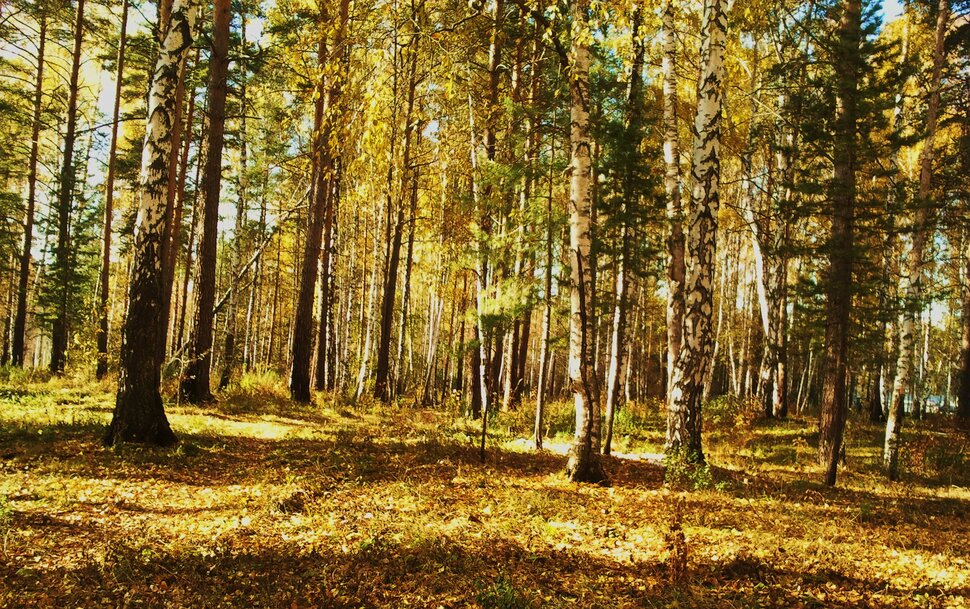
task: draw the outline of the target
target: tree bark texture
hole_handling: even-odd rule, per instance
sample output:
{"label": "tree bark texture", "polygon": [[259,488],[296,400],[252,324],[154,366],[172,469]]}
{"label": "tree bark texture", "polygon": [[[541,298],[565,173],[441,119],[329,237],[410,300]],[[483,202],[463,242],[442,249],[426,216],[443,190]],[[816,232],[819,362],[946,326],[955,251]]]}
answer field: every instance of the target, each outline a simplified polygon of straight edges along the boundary
{"label": "tree bark texture", "polygon": [[571,110],[570,115],[570,184],[569,223],[570,305],[569,341],[569,377],[575,404],[576,422],[574,437],[568,454],[567,474],[572,481],[599,483],[605,479],[600,456],[600,421],[599,390],[593,351],[594,321],[592,314],[593,291],[592,270],[590,266],[591,164],[591,143],[589,129],[590,90],[589,86],[590,54],[589,0],[572,0],[569,7],[572,16],[569,85]]}
{"label": "tree bark texture", "polygon": [[859,0],[844,0],[839,25],[839,39],[835,54],[836,88],[835,137],[833,154],[834,174],[831,186],[832,213],[827,284],[826,323],[819,442],[819,462],[825,469],[825,484],[835,485],[844,431],[847,406],[846,384],[849,324],[852,295],[854,210],[856,189],[856,147],[857,95],[861,37],[861,4]]}
{"label": "tree bark texture", "polygon": [[229,61],[228,50],[231,3],[227,0],[215,0],[213,12],[212,46],[209,65],[208,88],[208,127],[205,164],[201,188],[203,193],[202,229],[199,241],[197,283],[195,291],[194,321],[188,360],[180,388],[183,398],[190,402],[199,403],[211,400],[210,372],[211,374],[215,298],[219,208],[225,128],[228,67]]}
{"label": "tree bark texture", "polygon": [[162,256],[162,243],[165,233],[165,211],[169,177],[168,161],[173,143],[171,132],[174,125],[176,94],[180,71],[192,42],[196,11],[190,0],[174,0],[170,25],[160,47],[149,97],[148,117],[139,186],[140,198],[136,217],[127,314],[123,330],[120,363],[119,386],[113,415],[105,437],[105,443],[111,445],[123,442],[133,442],[168,445],[177,441],[166,417],[160,391],[160,361],[157,343],[165,338],[157,321],[163,305]]}
{"label": "tree bark texture", "polygon": [[727,28],[727,0],[705,0],[702,23],[701,72],[695,121],[692,160],[692,188],[686,244],[683,341],[672,372],[667,425],[667,453],[679,453],[690,462],[704,462],[701,440],[702,401],[705,379],[710,373],[714,347],[712,327],[714,274],[714,260],[719,202],[720,160],[720,121],[722,106],[723,63]]}

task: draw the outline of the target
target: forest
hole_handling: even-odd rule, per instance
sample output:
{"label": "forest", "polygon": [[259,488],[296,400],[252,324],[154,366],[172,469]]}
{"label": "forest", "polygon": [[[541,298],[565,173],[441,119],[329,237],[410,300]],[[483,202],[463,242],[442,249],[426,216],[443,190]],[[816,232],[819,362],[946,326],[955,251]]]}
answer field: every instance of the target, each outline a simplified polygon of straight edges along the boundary
{"label": "forest", "polygon": [[958,0],[150,0],[0,0],[0,606],[23,607],[940,607],[970,606],[970,109],[970,1]]}

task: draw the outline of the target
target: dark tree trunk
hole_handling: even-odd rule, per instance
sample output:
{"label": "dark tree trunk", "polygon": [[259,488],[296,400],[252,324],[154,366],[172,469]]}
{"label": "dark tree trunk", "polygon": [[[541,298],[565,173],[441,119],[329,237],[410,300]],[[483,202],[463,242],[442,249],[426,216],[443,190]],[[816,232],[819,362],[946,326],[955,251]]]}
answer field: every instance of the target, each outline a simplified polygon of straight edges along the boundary
{"label": "dark tree trunk", "polygon": [[844,0],[840,22],[839,43],[836,51],[837,97],[835,124],[836,131],[833,156],[834,174],[832,185],[832,224],[829,248],[830,262],[827,285],[826,329],[819,443],[819,461],[826,468],[825,484],[835,485],[847,410],[846,397],[847,353],[852,290],[853,232],[855,192],[857,79],[861,34],[861,6],[859,0]]}
{"label": "dark tree trunk", "polygon": [[[301,280],[294,324],[290,381],[290,391],[292,399],[307,404],[311,398],[311,378],[310,374],[312,351],[313,306],[324,225],[328,214],[332,216],[332,205],[335,159],[331,144],[340,90],[339,82],[342,77],[339,73],[329,88],[324,80],[319,83],[314,132],[317,136],[314,143],[314,186],[306,245],[303,254],[300,276]],[[318,49],[318,60],[321,68],[325,67],[332,56],[340,57],[348,16],[349,5],[347,0],[341,0],[340,6],[339,25],[335,35],[332,53],[328,51],[325,39],[321,39]],[[329,19],[324,14],[324,23]]]}
{"label": "dark tree trunk", "polygon": [[105,190],[105,201],[99,293],[99,325],[97,335],[97,353],[96,376],[99,380],[107,374],[108,364],[108,332],[110,259],[116,158],[121,96],[123,83],[125,51],[127,40],[127,18],[129,5],[128,0],[123,0],[117,64],[115,95],[112,118],[112,127]]}
{"label": "dark tree trunk", "polygon": [[84,26],[84,0],[78,0],[74,33],[74,41],[68,95],[67,118],[56,212],[58,232],[54,264],[57,284],[58,302],[52,329],[50,371],[55,374],[63,373],[66,362],[69,329],[68,308],[70,279],[73,272],[71,261],[70,224],[75,180],[74,153],[76,138],[78,85]]}
{"label": "dark tree trunk", "polygon": [[[311,202],[307,234],[300,270],[300,283],[294,323],[292,347],[292,362],[290,376],[290,397],[298,402],[309,403],[311,392],[312,312],[322,237],[322,231],[327,204],[330,193],[330,160],[327,141],[330,134],[324,134],[325,116],[329,111],[322,90],[317,101],[314,132],[317,136],[314,145],[314,185],[311,196]],[[326,65],[328,53],[325,41],[321,40],[318,50],[320,66]],[[322,81],[319,88],[325,88]]]}
{"label": "dark tree trunk", "polygon": [[36,75],[32,123],[31,149],[29,158],[27,207],[24,220],[24,238],[20,264],[17,297],[17,305],[13,330],[11,359],[14,366],[24,365],[28,285],[29,281],[37,179],[37,172],[43,89],[43,79],[47,30],[47,18],[43,12],[40,16]]}
{"label": "dark tree trunk", "polygon": [[179,75],[192,42],[195,14],[189,0],[176,0],[171,13],[171,24],[161,44],[149,98],[148,117],[140,183],[141,197],[136,218],[127,315],[122,334],[118,391],[113,415],[104,440],[107,445],[130,442],[170,445],[177,441],[166,417],[160,391],[160,359],[157,344],[165,339],[157,320],[163,306],[162,257],[162,241],[165,237],[165,210],[169,179],[167,161],[171,154],[173,143],[171,136]]}
{"label": "dark tree trunk", "polygon": [[229,56],[228,51],[230,16],[230,0],[215,0],[213,12],[212,47],[210,57],[208,85],[208,128],[205,165],[201,187],[203,195],[202,230],[199,242],[197,284],[195,288],[195,306],[193,330],[188,355],[188,361],[180,389],[183,398],[192,403],[202,403],[212,399],[210,382],[213,336],[219,209],[221,187]]}

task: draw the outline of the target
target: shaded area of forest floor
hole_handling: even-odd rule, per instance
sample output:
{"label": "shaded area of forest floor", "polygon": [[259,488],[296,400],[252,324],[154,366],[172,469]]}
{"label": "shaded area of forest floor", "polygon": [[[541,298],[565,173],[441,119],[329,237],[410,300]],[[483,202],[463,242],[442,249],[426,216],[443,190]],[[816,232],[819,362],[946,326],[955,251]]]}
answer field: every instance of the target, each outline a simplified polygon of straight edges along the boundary
{"label": "shaded area of forest floor", "polygon": [[[967,438],[930,421],[908,435],[911,448],[904,482],[889,486],[877,472],[878,429],[855,421],[850,424],[848,462],[837,489],[820,486],[811,421],[765,422],[714,420],[709,433],[710,470],[674,473],[679,490],[665,489],[662,466],[646,460],[608,458],[611,486],[572,485],[563,479],[561,455],[523,451],[519,414],[503,415],[494,423],[486,464],[478,462],[474,423],[446,413],[402,408],[295,406],[273,387],[242,387],[215,404],[202,407],[169,405],[170,418],[182,442],[172,449],[104,448],[98,443],[112,403],[109,387],[57,381],[0,386],[0,607],[662,607],[964,607],[970,604],[970,500]],[[660,417],[633,406],[620,426],[622,453],[658,452]],[[688,568],[682,586],[670,585],[671,546],[666,542],[682,497]],[[566,406],[551,409],[551,423],[569,416]]]}

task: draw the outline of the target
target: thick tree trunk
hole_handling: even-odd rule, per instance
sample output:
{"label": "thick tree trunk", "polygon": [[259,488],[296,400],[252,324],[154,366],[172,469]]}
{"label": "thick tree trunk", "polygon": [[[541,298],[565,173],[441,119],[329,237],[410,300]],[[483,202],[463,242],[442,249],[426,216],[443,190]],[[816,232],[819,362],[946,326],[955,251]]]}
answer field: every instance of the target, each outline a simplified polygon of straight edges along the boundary
{"label": "thick tree trunk", "polygon": [[148,116],[140,182],[140,199],[136,219],[127,317],[123,328],[120,361],[119,387],[112,419],[105,437],[105,443],[111,445],[123,442],[138,442],[169,446],[177,440],[168,423],[160,393],[160,362],[157,342],[164,339],[157,321],[163,305],[162,258],[162,243],[165,233],[165,210],[169,176],[167,165],[173,143],[171,136],[175,111],[175,94],[181,69],[192,42],[196,11],[189,0],[175,0],[171,14],[171,24],[161,44],[149,98]]}
{"label": "thick tree trunk", "polygon": [[849,323],[852,295],[853,233],[855,196],[857,92],[861,37],[861,0],[843,0],[839,29],[839,41],[835,52],[836,88],[835,138],[833,155],[834,175],[831,186],[832,214],[829,250],[830,265],[827,280],[826,326],[821,413],[819,432],[819,461],[825,468],[825,484],[835,485],[846,417],[846,384]]}
{"label": "thick tree trunk", "polygon": [[944,43],[950,13],[948,0],[939,0],[932,70],[927,108],[926,127],[920,159],[919,189],[911,227],[912,233],[908,255],[904,257],[905,268],[900,277],[900,292],[903,296],[904,302],[899,327],[896,375],[887,419],[883,457],[888,477],[893,481],[899,478],[898,466],[905,395],[910,390],[913,365],[914,333],[916,318],[923,309],[922,297],[924,276],[926,272],[926,247],[932,236],[934,215],[931,194],[935,138],[939,113],[941,74],[946,59]]}
{"label": "thick tree trunk", "polygon": [[199,243],[197,283],[195,287],[194,323],[188,355],[189,359],[180,388],[183,398],[192,403],[199,403],[211,400],[210,376],[212,357],[219,210],[226,111],[227,82],[229,58],[228,51],[230,16],[230,0],[215,0],[213,13],[212,46],[209,65],[208,92],[208,117],[209,127],[207,136],[205,166],[201,188],[203,193],[202,230]]}
{"label": "thick tree trunk", "polygon": [[668,228],[667,247],[667,307],[666,311],[667,329],[667,402],[670,402],[670,390],[673,386],[672,375],[682,342],[684,311],[685,261],[684,254],[683,213],[682,209],[677,111],[678,102],[676,64],[675,8],[676,3],[672,0],[667,0],[664,6],[662,27],[663,35],[663,108],[665,173],[664,182]]}
{"label": "thick tree trunk", "polygon": [[96,339],[97,349],[96,378],[101,379],[107,372],[107,355],[109,325],[108,321],[109,305],[110,256],[113,213],[115,170],[121,97],[124,73],[124,64],[127,39],[127,20],[129,4],[127,0],[123,0],[117,63],[115,94],[112,118],[112,125],[105,190],[105,202],[99,290],[99,304],[98,313],[99,325]]}
{"label": "thick tree trunk", "polygon": [[28,170],[28,188],[27,207],[24,220],[23,244],[19,270],[16,313],[14,317],[11,359],[14,366],[24,366],[26,324],[31,255],[36,197],[37,173],[43,92],[43,81],[48,22],[46,14],[42,13],[39,18],[39,36],[37,56],[37,65],[33,106],[31,145]]}
{"label": "thick tree trunk", "polygon": [[70,222],[73,204],[73,192],[75,181],[74,151],[76,139],[78,87],[84,26],[84,12],[85,0],[78,0],[76,10],[76,19],[74,29],[74,40],[68,94],[67,118],[58,193],[56,212],[58,230],[54,264],[58,285],[58,302],[52,327],[50,371],[55,374],[63,373],[65,367],[69,334],[68,308],[70,279],[73,273],[71,257]]}
{"label": "thick tree trunk", "polygon": [[571,109],[570,148],[569,259],[570,271],[569,377],[575,404],[576,422],[573,442],[568,455],[567,474],[571,481],[600,482],[606,479],[600,456],[600,419],[599,390],[593,355],[594,320],[592,313],[593,291],[592,270],[590,266],[591,148],[589,125],[590,91],[589,87],[590,51],[589,0],[570,0],[570,10],[572,19],[569,85]]}
{"label": "thick tree trunk", "polygon": [[701,413],[704,382],[709,374],[713,358],[714,342],[712,327],[714,276],[714,260],[719,202],[720,162],[720,122],[722,103],[723,62],[726,36],[728,0],[705,0],[703,13],[701,57],[702,67],[694,129],[691,206],[689,212],[686,259],[684,328],[683,341],[673,369],[668,414],[666,446],[668,453],[679,453],[689,462],[704,462],[701,438]]}

